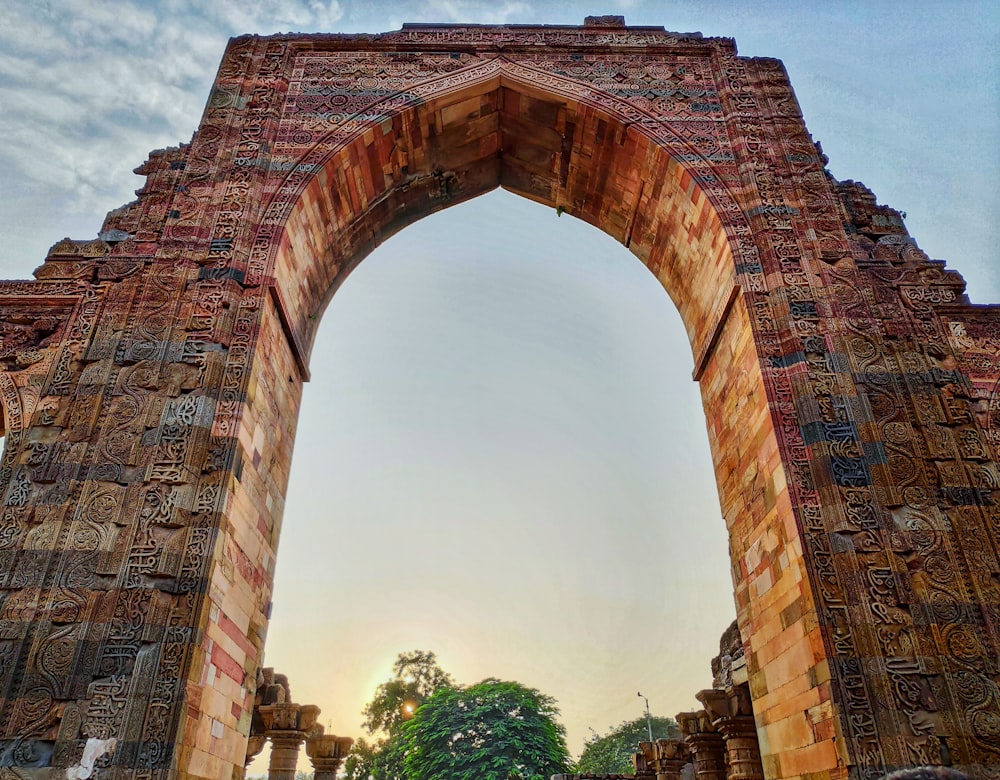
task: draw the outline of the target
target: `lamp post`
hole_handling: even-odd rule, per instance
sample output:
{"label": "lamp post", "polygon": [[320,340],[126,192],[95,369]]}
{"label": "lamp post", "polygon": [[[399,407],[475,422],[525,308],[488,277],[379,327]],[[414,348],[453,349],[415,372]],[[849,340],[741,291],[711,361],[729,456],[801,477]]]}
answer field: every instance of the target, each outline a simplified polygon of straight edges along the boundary
{"label": "lamp post", "polygon": [[650,744],[654,742],[650,711],[649,705],[648,698],[644,696],[641,692],[637,692],[637,696],[644,699],[646,711],[648,732]]}

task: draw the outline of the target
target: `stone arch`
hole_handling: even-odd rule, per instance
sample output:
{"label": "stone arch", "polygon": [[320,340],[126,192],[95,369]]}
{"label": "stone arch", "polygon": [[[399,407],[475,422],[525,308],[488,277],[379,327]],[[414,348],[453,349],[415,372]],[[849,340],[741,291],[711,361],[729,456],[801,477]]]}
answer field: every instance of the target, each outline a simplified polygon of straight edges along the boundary
{"label": "stone arch", "polygon": [[[17,489],[5,492],[0,532],[0,766],[74,771],[87,749],[125,778],[230,777],[243,761],[262,646],[296,415],[315,322],[341,278],[380,239],[420,215],[498,184],[581,217],[619,238],[666,283],[691,338],[731,547],[736,599],[755,720],[767,777],[873,778],[899,766],[952,763],[977,779],[992,776],[1000,704],[995,409],[989,408],[1000,373],[998,308],[970,306],[960,276],[914,251],[886,251],[907,235],[900,216],[856,182],[835,182],[807,131],[780,62],[737,57],[733,41],[624,26],[620,19],[599,17],[582,27],[408,27],[379,36],[248,36],[230,41],[198,131],[189,145],[157,152],[138,170],[147,177],[137,201],[109,214],[98,240],[53,246],[35,281],[0,285],[0,301],[24,339],[52,342],[30,379],[45,408],[24,425],[25,446],[12,457]],[[40,306],[59,311],[60,328],[31,314]]]}
{"label": "stone arch", "polygon": [[[422,84],[417,96],[402,103],[391,98],[365,106],[380,121],[363,123],[322,153],[331,132],[297,160],[294,167],[312,173],[286,178],[266,209],[269,217],[256,236],[265,236],[271,254],[260,272],[270,285],[270,305],[264,316],[265,341],[272,346],[251,369],[258,387],[283,388],[282,377],[295,366],[307,376],[309,350],[321,317],[343,280],[379,242],[425,215],[500,186],[586,221],[614,236],[648,267],[674,301],[686,328],[705,405],[724,518],[728,527],[739,621],[749,643],[767,608],[757,593],[775,587],[794,592],[806,616],[814,609],[811,591],[798,575],[808,568],[794,535],[795,521],[775,429],[767,410],[769,399],[754,340],[746,337],[753,327],[740,286],[754,287],[755,262],[736,262],[758,259],[749,225],[734,193],[716,180],[713,163],[697,147],[616,97],[561,77],[543,78],[500,57]],[[274,405],[255,426],[288,441],[295,435]],[[784,673],[793,678],[816,678],[818,657],[809,649],[802,655],[813,663]],[[565,157],[558,170],[531,169],[533,159]],[[814,628],[804,628],[798,641],[806,645],[817,641]],[[783,574],[774,574],[770,561],[784,558]],[[268,480],[260,492],[270,495],[278,486]],[[758,652],[767,653],[768,639],[757,639]],[[485,128],[483,136],[470,135],[470,127]],[[733,480],[733,472],[751,476]]]}
{"label": "stone arch", "polygon": [[[500,186],[590,223],[611,234],[645,263],[666,289],[681,313],[695,357],[705,357],[707,323],[717,323],[737,286],[735,256],[756,259],[756,247],[746,239],[750,230],[732,191],[711,181],[712,164],[701,151],[666,127],[649,122],[653,117],[606,93],[499,58],[453,73],[441,85],[433,81],[405,104],[375,103],[367,109],[383,118],[376,126],[361,126],[319,158],[323,138],[295,165],[316,171],[308,178],[297,178],[282,192],[280,216],[271,209],[272,219],[282,219],[280,238],[271,240],[266,276],[274,279],[285,304],[291,327],[304,345],[310,344],[324,307],[350,271],[378,243],[422,216]],[[562,138],[564,149],[537,148],[538,153],[586,149],[603,158],[589,167],[566,161],[585,180],[601,167],[609,177],[622,179],[642,169],[653,184],[637,193],[624,192],[622,180],[614,194],[596,193],[600,184],[584,181],[575,185],[583,188],[584,199],[568,203],[574,193],[550,171],[551,182],[534,172],[530,181],[517,181],[505,162],[501,136],[524,143],[533,130],[507,126],[488,129],[478,138],[438,141],[435,150],[413,150],[414,136],[434,123],[438,133],[454,136],[468,124],[487,125],[495,117],[518,117],[516,108],[501,105],[530,100],[535,111],[549,112],[559,128],[536,121],[533,131],[568,132],[577,137]],[[346,172],[373,154],[387,154],[381,165],[394,167],[392,182],[372,197],[350,190]],[[440,155],[448,144],[483,145],[458,171],[441,169]],[[406,201],[398,195],[412,188],[425,189],[429,208]],[[637,222],[638,217],[669,201],[669,213]],[[662,244],[677,241],[666,225],[685,230],[688,246]],[[587,188],[608,204],[596,209],[586,206]],[[701,288],[715,293],[710,301],[699,298]],[[694,258],[698,253],[711,259],[707,266]],[[337,264],[335,269],[325,268],[326,257]],[[297,298],[310,302],[299,312]],[[344,247],[345,235],[357,246]],[[694,248],[694,233],[704,246]],[[315,220],[327,221],[324,229]]]}

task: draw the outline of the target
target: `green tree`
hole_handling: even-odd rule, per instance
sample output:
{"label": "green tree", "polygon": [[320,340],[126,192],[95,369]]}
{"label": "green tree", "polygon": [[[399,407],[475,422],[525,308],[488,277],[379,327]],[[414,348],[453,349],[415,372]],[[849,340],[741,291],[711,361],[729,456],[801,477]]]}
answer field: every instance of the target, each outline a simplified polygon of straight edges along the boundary
{"label": "green tree", "polygon": [[377,737],[374,741],[358,739],[344,763],[347,780],[403,780],[403,758],[398,730],[436,690],[454,684],[452,678],[438,666],[435,653],[416,650],[398,655],[394,664],[392,678],[378,686],[372,699],[363,711],[363,724],[370,736]]}
{"label": "green tree", "polygon": [[489,679],[467,688],[442,688],[433,695],[400,730],[406,780],[546,780],[553,774],[569,771],[564,727],[556,721],[558,710],[553,699],[519,683]]}
{"label": "green tree", "polygon": [[[633,772],[632,756],[638,749],[638,742],[649,741],[649,732],[645,716],[630,721],[624,722],[603,736],[597,736],[587,741],[579,759],[574,766],[574,771],[580,773],[607,774],[629,774]],[[679,737],[679,730],[675,721],[667,717],[652,717],[653,739],[672,739]]]}
{"label": "green tree", "polygon": [[401,723],[411,718],[418,707],[440,688],[454,686],[453,678],[438,666],[435,653],[417,650],[398,655],[393,667],[393,678],[379,685],[372,700],[365,708],[363,725],[371,736],[380,733],[390,736]]}
{"label": "green tree", "polygon": [[345,760],[344,767],[345,775],[348,780],[366,780],[377,777],[376,763],[379,755],[381,746],[377,743],[372,743],[360,737],[353,745],[351,750]]}
{"label": "green tree", "polygon": [[349,780],[404,780],[404,744],[398,732],[391,737],[371,743],[363,739],[357,741],[345,761],[344,767],[345,777]]}

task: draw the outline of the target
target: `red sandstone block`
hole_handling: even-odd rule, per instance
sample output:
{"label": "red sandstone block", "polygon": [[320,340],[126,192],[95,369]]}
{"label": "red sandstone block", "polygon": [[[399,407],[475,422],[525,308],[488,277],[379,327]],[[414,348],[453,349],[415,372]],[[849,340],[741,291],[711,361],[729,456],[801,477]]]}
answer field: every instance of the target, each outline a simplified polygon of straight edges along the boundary
{"label": "red sandstone block", "polygon": [[761,647],[758,651],[758,658],[762,665],[769,663],[796,644],[802,641],[804,634],[800,624],[793,624],[782,631]]}
{"label": "red sandstone block", "polygon": [[814,732],[818,739],[826,739],[833,740],[836,735],[836,725],[832,717],[814,724]]}
{"label": "red sandstone block", "polygon": [[813,653],[816,658],[824,658],[826,655],[825,649],[821,632],[817,625],[809,634],[809,639]]}
{"label": "red sandstone block", "polygon": [[228,636],[251,658],[256,657],[257,651],[253,644],[247,639],[246,632],[243,630],[226,615],[222,613],[219,620],[219,625],[223,632]]}
{"label": "red sandstone block", "polygon": [[243,684],[245,677],[245,673],[243,667],[217,644],[213,648],[211,654],[211,663],[223,673],[241,685]]}
{"label": "red sandstone block", "polygon": [[820,704],[820,694],[818,690],[811,687],[811,680],[809,675],[805,673],[779,689],[769,692],[770,702],[763,715],[766,722],[779,722],[798,713],[803,713]]}
{"label": "red sandstone block", "polygon": [[793,777],[819,773],[825,769],[833,769],[837,767],[838,757],[835,745],[833,740],[826,740],[798,749],[778,752],[782,777]]}
{"label": "red sandstone block", "polygon": [[768,681],[768,689],[774,690],[783,686],[813,666],[816,662],[816,658],[807,640],[795,644],[768,664],[763,667]]}
{"label": "red sandstone block", "polygon": [[776,754],[781,755],[812,744],[815,738],[812,725],[802,710],[797,713],[771,723],[768,727],[768,736],[769,746]]}

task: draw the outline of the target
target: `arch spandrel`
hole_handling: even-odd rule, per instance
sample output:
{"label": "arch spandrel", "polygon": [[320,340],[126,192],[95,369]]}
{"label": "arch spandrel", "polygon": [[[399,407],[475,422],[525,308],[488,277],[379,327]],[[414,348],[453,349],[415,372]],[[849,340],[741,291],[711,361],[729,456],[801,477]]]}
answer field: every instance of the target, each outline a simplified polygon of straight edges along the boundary
{"label": "arch spandrel", "polygon": [[343,276],[386,236],[444,205],[500,185],[585,220],[618,238],[656,274],[676,303],[691,337],[732,555],[734,586],[756,723],[768,777],[874,777],[900,765],[950,763],[983,778],[994,764],[999,644],[996,486],[997,307],[969,307],[958,276],[914,251],[897,212],[880,206],[860,184],[833,181],[807,131],[780,62],[736,57],[732,42],[641,28],[410,27],[383,36],[278,36],[232,40],[193,142],[151,155],[138,201],[110,214],[93,252],[52,252],[36,283],[8,291],[15,297],[63,287],[74,301],[37,393],[45,406],[24,429],[24,438],[43,446],[13,453],[19,492],[5,492],[0,625],[0,766],[73,768],[87,744],[130,777],[223,777],[243,763],[298,406],[314,325]]}

